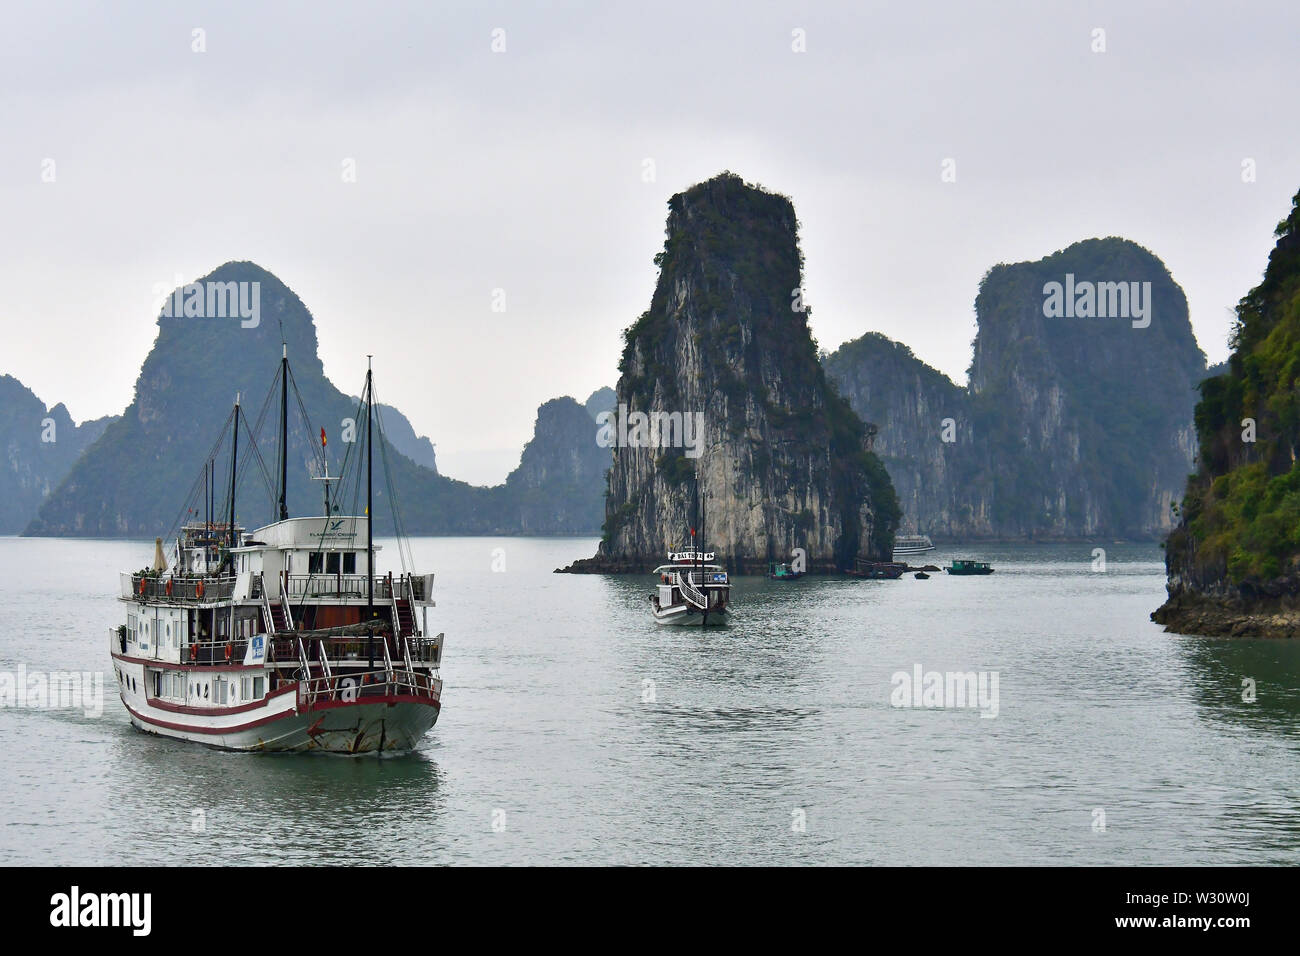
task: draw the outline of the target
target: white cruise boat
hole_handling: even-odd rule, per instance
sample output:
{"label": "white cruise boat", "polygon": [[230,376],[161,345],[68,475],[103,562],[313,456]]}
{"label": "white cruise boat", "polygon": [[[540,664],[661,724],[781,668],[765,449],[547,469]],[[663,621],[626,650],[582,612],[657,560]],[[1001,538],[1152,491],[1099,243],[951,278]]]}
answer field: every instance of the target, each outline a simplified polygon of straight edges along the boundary
{"label": "white cruise boat", "polygon": [[919,554],[934,550],[935,546],[927,535],[899,535],[894,538],[893,556]]}
{"label": "white cruise boat", "polygon": [[[165,560],[159,538],[152,568],[121,574],[120,599],[125,606],[126,623],[110,632],[111,654],[122,700],[134,725],[143,731],[232,750],[366,752],[411,750],[440,716],[442,635],[427,636],[427,610],[431,605],[432,574],[376,572],[371,523],[366,515],[340,515],[336,507],[314,517],[288,517],[285,502],[285,412],[281,414],[279,520],[249,532],[234,523],[239,433],[247,424],[237,401],[230,424],[232,470],[226,522],[215,522],[215,457],[204,463],[203,494],[206,520],[185,522],[172,542],[171,560]],[[358,444],[366,444],[366,497],[370,500],[372,376],[368,372]],[[281,363],[282,407],[287,400],[288,358]]]}
{"label": "white cruise boat", "polygon": [[657,567],[654,572],[659,578],[657,589],[650,597],[654,619],[660,624],[709,626],[726,624],[730,612],[728,607],[730,587],[728,575],[723,567],[715,563],[716,553],[689,550],[682,552],[669,552],[669,563]]}

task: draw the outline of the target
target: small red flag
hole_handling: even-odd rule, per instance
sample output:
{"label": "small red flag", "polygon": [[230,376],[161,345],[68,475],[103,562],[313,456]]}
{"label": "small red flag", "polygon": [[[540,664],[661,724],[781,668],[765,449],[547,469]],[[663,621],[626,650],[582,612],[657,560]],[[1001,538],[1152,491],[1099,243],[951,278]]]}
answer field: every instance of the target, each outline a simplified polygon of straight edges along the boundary
{"label": "small red flag", "polygon": [[322,447],[327,446],[327,441],[325,429],[322,426],[321,431],[321,441]]}

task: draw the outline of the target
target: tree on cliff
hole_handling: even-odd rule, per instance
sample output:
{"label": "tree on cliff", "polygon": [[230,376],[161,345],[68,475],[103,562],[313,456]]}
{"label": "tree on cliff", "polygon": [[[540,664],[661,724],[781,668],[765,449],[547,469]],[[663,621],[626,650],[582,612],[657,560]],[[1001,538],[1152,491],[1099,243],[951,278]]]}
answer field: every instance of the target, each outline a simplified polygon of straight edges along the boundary
{"label": "tree on cliff", "polygon": [[[1200,444],[1199,469],[1189,480],[1181,510],[1182,521],[1166,545],[1172,592],[1182,589],[1209,592],[1229,587],[1243,589],[1248,596],[1257,591],[1296,590],[1300,550],[1300,193],[1296,194],[1288,217],[1280,223],[1264,277],[1238,304],[1227,373],[1204,381],[1194,417]],[[1278,581],[1290,577],[1291,585]]]}

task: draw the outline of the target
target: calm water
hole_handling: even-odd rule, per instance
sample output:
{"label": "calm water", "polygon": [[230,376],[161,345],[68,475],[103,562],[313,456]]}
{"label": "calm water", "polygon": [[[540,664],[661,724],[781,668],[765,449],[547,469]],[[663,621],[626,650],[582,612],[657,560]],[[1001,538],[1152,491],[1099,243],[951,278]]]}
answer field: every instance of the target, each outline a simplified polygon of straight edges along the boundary
{"label": "calm water", "polygon": [[[1113,546],[1105,573],[1092,571],[1091,546],[985,547],[928,555],[937,564],[958,554],[993,560],[993,577],[876,582],[815,579],[783,584],[745,577],[734,588],[735,622],[727,629],[658,628],[648,614],[650,579],[555,575],[551,570],[595,549],[591,539],[414,539],[416,561],[438,573],[435,628],[446,632],[444,714],[417,754],[396,758],[229,754],[135,732],[107,680],[101,717],[70,710],[0,709],[0,864],[463,863],[1295,864],[1300,861],[1300,642],[1206,640],[1166,635],[1146,618],[1164,594],[1158,548]],[[148,563],[152,543],[0,539],[0,670],[108,670],[105,630],[123,620],[115,573]],[[974,710],[891,707],[891,675],[918,664],[927,670],[997,672],[999,714],[990,720]],[[1242,678],[1255,680],[1257,702],[1242,701]],[[204,811],[206,830],[192,832],[195,810]],[[503,549],[505,572],[492,571],[496,548]]]}

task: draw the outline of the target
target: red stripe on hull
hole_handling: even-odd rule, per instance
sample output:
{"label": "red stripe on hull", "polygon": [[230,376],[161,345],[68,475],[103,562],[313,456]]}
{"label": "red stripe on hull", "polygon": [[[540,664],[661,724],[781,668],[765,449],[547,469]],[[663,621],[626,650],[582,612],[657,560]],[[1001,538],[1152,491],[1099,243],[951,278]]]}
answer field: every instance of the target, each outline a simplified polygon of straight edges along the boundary
{"label": "red stripe on hull", "polygon": [[231,707],[208,708],[177,704],[160,700],[146,694],[146,698],[151,707],[177,713],[193,715],[207,715],[220,716],[245,712],[267,706],[267,702],[276,697],[296,691],[297,683],[278,688],[266,695],[262,699]]}
{"label": "red stripe on hull", "polygon": [[278,712],[256,720],[237,725],[218,727],[208,727],[177,723],[155,719],[141,714],[124,701],[124,705],[131,715],[141,721],[152,726],[182,731],[205,734],[220,735],[235,733],[261,726],[294,715],[295,711]]}
{"label": "red stripe on hull", "polygon": [[[376,697],[365,697],[352,701],[328,701],[289,711],[278,712],[256,720],[236,725],[217,727],[196,726],[155,719],[141,714],[124,701],[124,705],[130,714],[139,720],[150,725],[174,730],[213,735],[221,735],[241,732],[301,713],[376,704],[423,703],[440,710],[440,702],[429,698],[412,695],[387,695]],[[190,709],[184,712],[216,716],[245,710],[242,706],[237,709],[214,710]],[[277,689],[276,694],[286,693],[297,688],[293,685],[286,689]],[[271,696],[257,703],[256,706],[266,706]]]}

